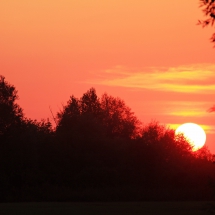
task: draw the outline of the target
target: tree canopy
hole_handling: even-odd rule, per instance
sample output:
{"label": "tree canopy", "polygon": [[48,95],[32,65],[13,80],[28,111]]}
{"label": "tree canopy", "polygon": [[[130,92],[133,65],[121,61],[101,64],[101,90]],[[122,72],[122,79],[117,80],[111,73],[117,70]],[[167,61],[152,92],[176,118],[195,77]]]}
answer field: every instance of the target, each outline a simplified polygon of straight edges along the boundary
{"label": "tree canopy", "polygon": [[[64,106],[62,111],[57,114],[58,123],[56,131],[65,131],[69,129],[71,134],[72,132],[77,134],[78,130],[71,130],[76,128],[83,133],[89,131],[93,128],[98,130],[94,132],[101,132],[100,129],[103,128],[103,132],[110,137],[120,137],[129,138],[134,137],[138,135],[138,130],[140,127],[140,123],[139,121],[129,107],[126,106],[124,101],[118,98],[115,98],[104,93],[100,99],[98,97],[94,88],[92,88],[85,93],[79,100],[72,95],[66,106]],[[78,123],[85,122],[82,124],[78,128]]]}

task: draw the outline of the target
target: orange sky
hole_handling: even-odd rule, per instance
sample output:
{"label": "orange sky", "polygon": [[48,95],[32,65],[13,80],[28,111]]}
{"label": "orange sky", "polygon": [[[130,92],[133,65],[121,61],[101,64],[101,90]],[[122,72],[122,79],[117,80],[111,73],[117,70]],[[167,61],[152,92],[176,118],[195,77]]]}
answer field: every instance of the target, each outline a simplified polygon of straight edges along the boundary
{"label": "orange sky", "polygon": [[49,105],[55,114],[68,100],[73,93],[78,98],[91,87],[95,87],[99,96],[105,92],[111,95],[121,97],[143,123],[147,123],[153,120],[172,126],[186,122],[192,122],[200,124],[207,130],[207,144],[211,152],[215,153],[215,113],[208,113],[206,110],[215,104],[214,94],[215,90],[215,70],[213,45],[208,41],[214,29],[210,28],[203,29],[195,23],[203,17],[199,4],[199,0],[156,0],[152,1],[134,0],[21,0],[2,0],[0,4],[0,73],[5,76],[7,80],[17,88],[20,99],[19,103],[27,117],[39,119],[51,117]]}

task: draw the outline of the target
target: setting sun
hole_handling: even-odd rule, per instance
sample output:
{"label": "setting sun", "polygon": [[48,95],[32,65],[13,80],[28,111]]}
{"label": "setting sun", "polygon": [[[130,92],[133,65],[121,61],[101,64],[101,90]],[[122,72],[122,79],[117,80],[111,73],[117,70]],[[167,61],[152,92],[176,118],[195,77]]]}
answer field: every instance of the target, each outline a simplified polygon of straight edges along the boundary
{"label": "setting sun", "polygon": [[190,143],[193,147],[192,151],[196,151],[203,147],[206,141],[206,134],[202,127],[194,123],[186,123],[181,125],[175,130],[176,135],[182,133],[184,136]]}

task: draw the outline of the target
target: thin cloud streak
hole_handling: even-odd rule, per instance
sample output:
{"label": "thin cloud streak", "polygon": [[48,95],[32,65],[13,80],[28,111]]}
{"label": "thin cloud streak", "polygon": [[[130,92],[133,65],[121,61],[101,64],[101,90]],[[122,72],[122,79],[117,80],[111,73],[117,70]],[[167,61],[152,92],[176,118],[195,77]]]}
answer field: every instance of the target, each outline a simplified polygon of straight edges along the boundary
{"label": "thin cloud streak", "polygon": [[[215,134],[215,126],[202,124],[199,124],[199,126],[201,126],[207,134]],[[170,126],[168,127],[175,130],[182,124],[177,124],[167,123],[167,126]]]}
{"label": "thin cloud streak", "polygon": [[96,84],[106,85],[111,86],[116,86],[132,88],[147,89],[157,91],[165,91],[185,93],[198,93],[213,94],[215,91],[214,76],[215,78],[215,65],[204,64],[202,65],[195,65],[185,66],[170,68],[154,68],[156,67],[142,69],[126,68],[127,67],[118,66],[112,69],[104,70],[100,75],[99,79],[89,82]]}
{"label": "thin cloud streak", "polygon": [[198,117],[196,118],[205,117],[210,117],[208,112],[204,110],[209,106],[211,105],[211,102],[207,102],[189,101],[182,101],[184,100],[176,101],[167,101],[157,100],[155,101],[148,101],[144,106],[148,108],[155,107],[159,107],[159,109],[155,109],[161,113],[166,116],[186,117]]}
{"label": "thin cloud streak", "polygon": [[203,111],[192,110],[188,110],[186,111],[178,111],[170,112],[166,115],[180,116],[183,117],[190,116],[188,117],[193,116],[198,117],[202,117],[207,115],[207,113]]}

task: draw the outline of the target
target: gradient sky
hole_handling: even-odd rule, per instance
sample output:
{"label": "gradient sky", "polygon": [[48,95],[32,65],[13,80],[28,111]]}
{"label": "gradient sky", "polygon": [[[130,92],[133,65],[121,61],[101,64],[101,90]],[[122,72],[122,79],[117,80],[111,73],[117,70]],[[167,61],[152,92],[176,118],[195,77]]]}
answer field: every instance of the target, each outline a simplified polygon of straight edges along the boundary
{"label": "gradient sky", "polygon": [[215,151],[215,113],[207,113],[208,109],[215,104],[215,73],[214,54],[215,50],[209,40],[214,29],[209,27],[204,29],[196,25],[198,19],[204,18],[199,5],[199,0],[155,0],[151,1],[135,0],[18,0],[1,0],[0,8],[0,74],[5,76],[7,81],[16,86],[20,98],[18,102],[23,109],[26,116],[33,119],[52,118],[49,108],[55,113],[65,105],[71,95],[79,97],[91,87],[95,88],[99,96],[105,92],[113,96],[117,96],[123,99],[141,121],[146,124],[152,120],[156,120],[174,128],[181,123],[192,122],[202,125],[207,133],[207,145],[213,154]]}

